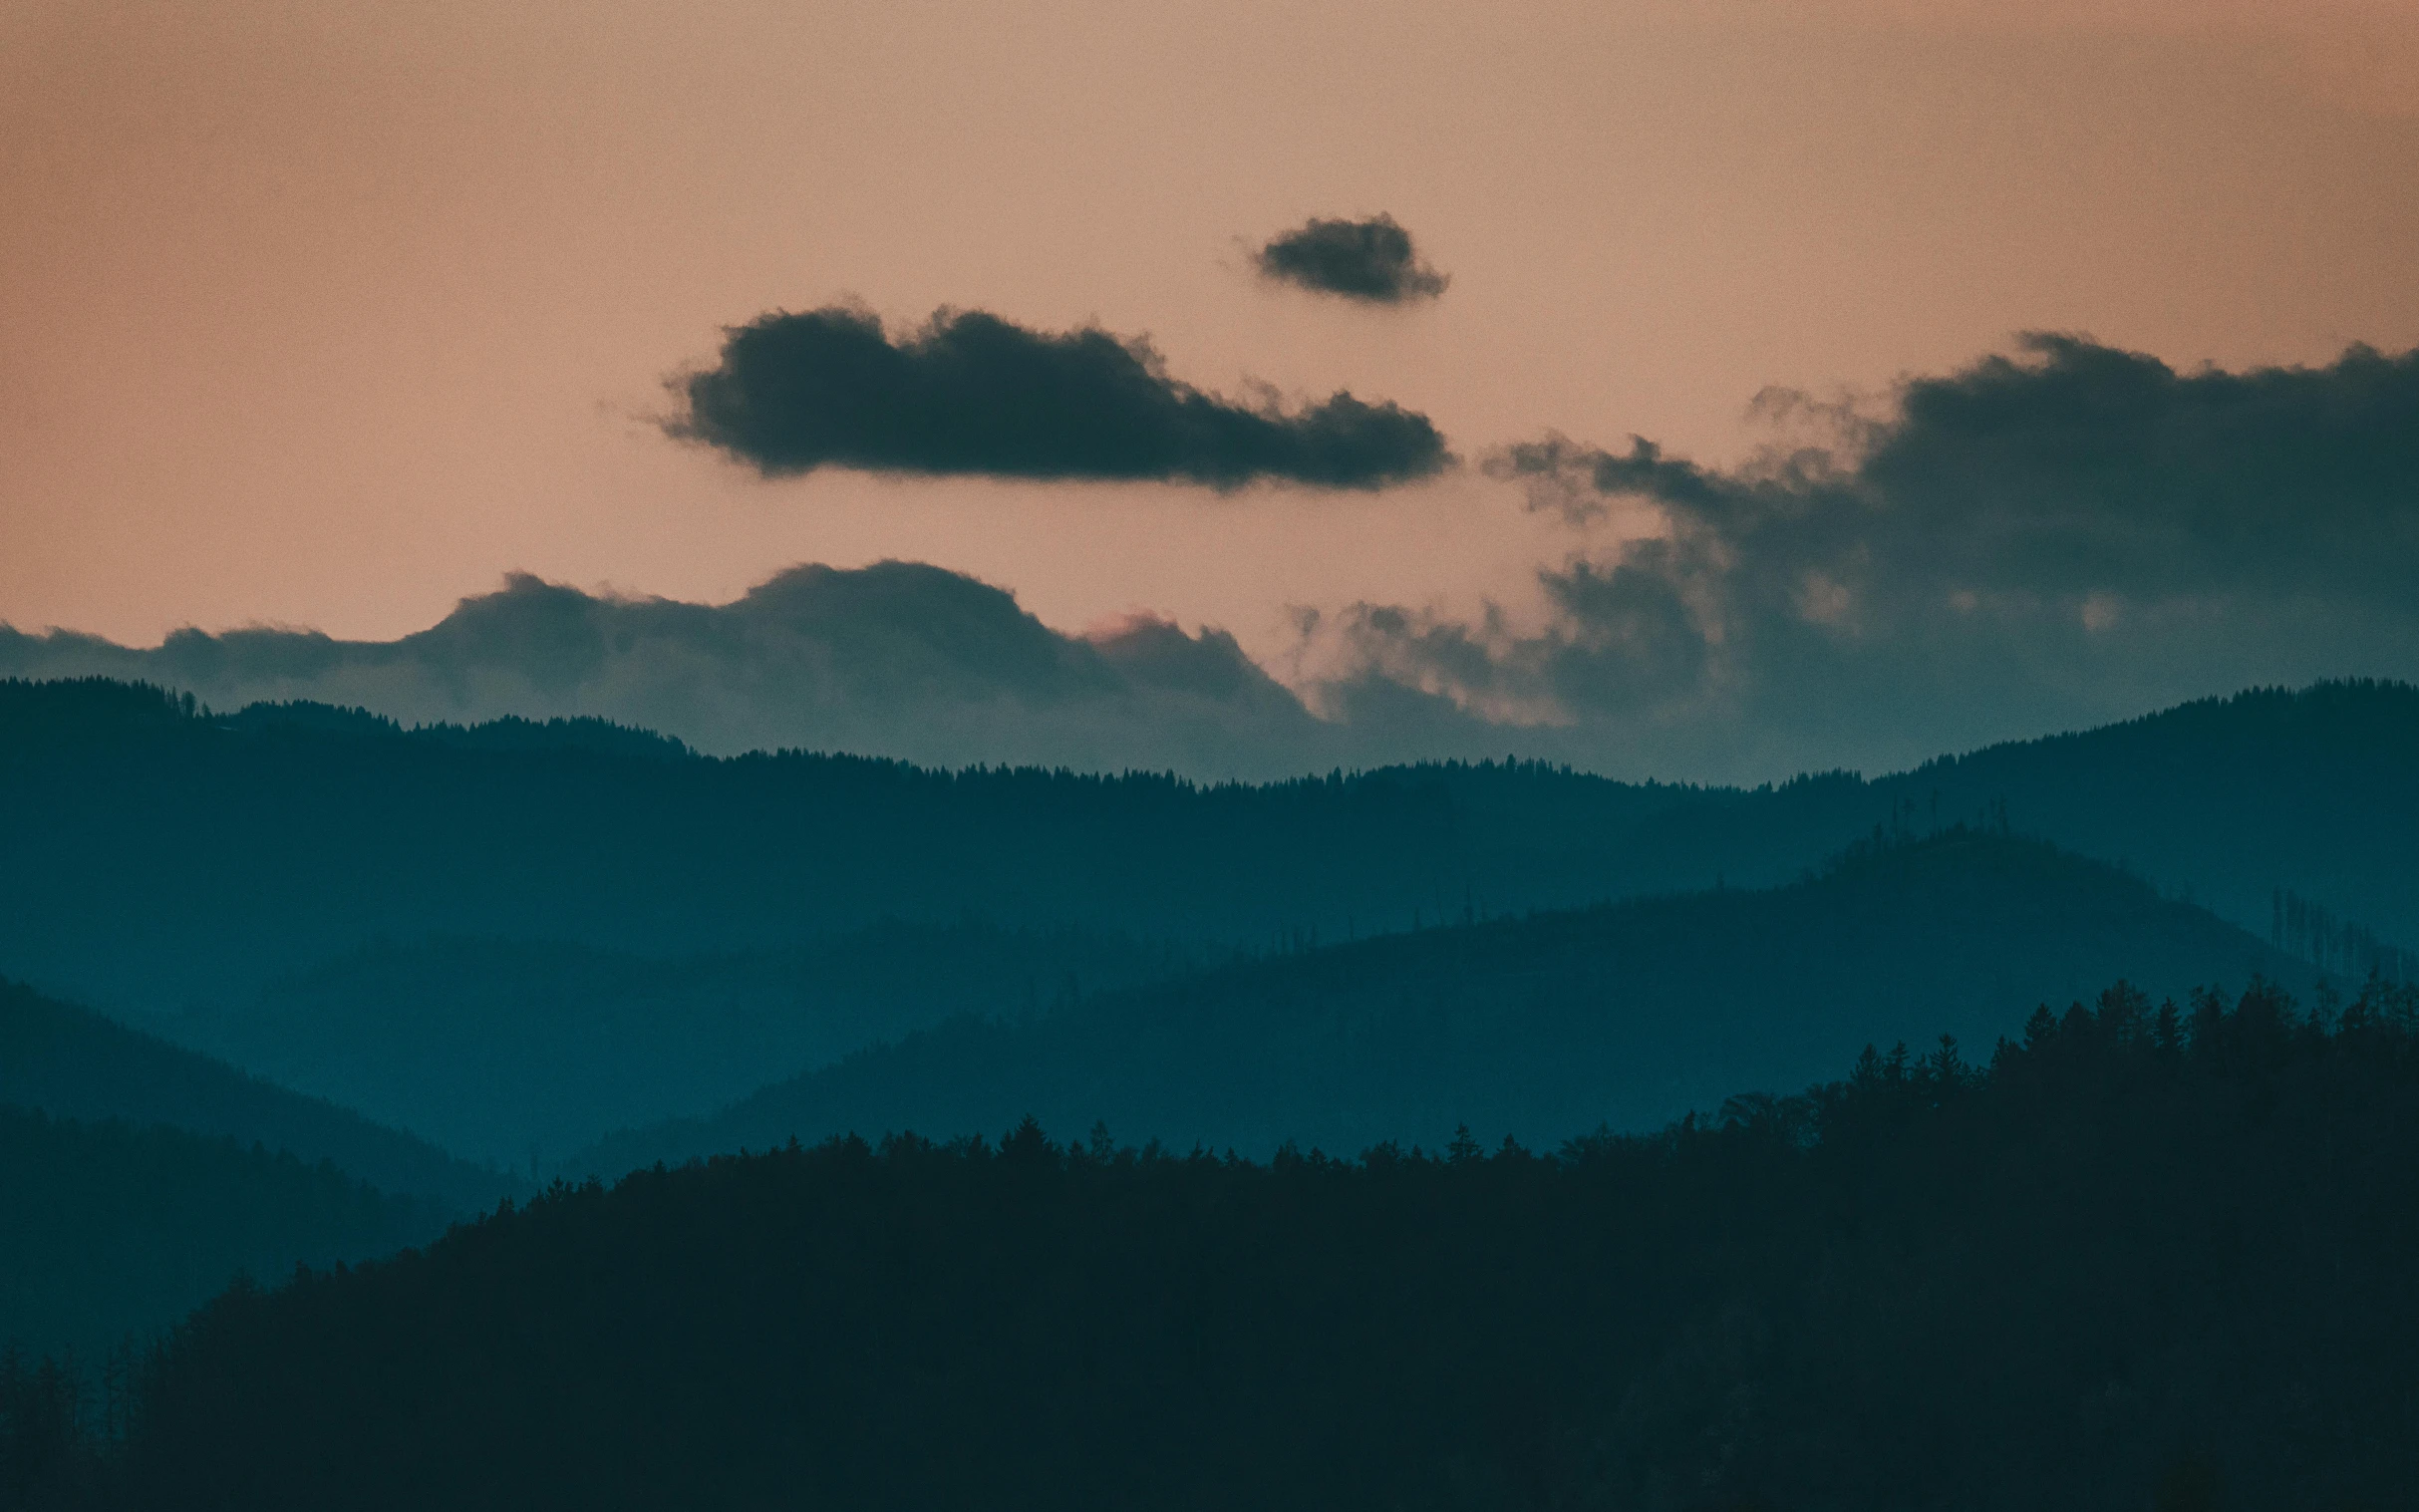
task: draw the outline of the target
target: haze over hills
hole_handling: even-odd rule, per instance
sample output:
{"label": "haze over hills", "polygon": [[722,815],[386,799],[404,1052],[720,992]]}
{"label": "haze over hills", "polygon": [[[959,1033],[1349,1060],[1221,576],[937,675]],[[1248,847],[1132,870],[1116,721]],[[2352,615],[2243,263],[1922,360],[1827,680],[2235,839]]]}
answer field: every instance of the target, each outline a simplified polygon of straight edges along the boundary
{"label": "haze over hills", "polygon": [[272,984],[253,997],[154,1021],[177,1040],[422,1136],[465,1156],[515,1169],[554,1159],[613,1130],[679,1112],[704,1114],[763,1084],[769,1074],[816,1065],[969,1011],[1028,1018],[1070,998],[1166,976],[1197,963],[1125,936],[1073,929],[1007,931],[964,919],[951,925],[881,923],[805,947],[655,959],[581,944],[453,938],[369,945]]}
{"label": "haze over hills", "polygon": [[2202,701],[2094,731],[1997,746],[1871,783],[1876,794],[1912,813],[1963,814],[1997,803],[2013,827],[2081,853],[2126,864],[2172,891],[2183,891],[2256,933],[2269,933],[2277,888],[2305,894],[2406,949],[2419,943],[2419,688],[2391,682],[2342,682]]}
{"label": "haze over hills", "polygon": [[[0,1102],[52,1110],[0,1115],[25,1162],[0,1216],[45,1238],[1,1256],[31,1337],[86,1346],[114,1329],[155,1327],[234,1272],[387,1254],[522,1185],[426,1144],[581,1177],[844,1132],[995,1133],[1035,1114],[1057,1130],[1276,1157],[1374,1149],[1371,1180],[1416,1144],[1460,1167],[1505,1136],[1565,1150],[1709,1151],[1693,1132],[1611,1140],[1717,1106],[1728,1130],[1799,1118],[1807,1104],[1760,1097],[1857,1065],[1856,1086],[1966,1088],[2003,1035],[2034,1051],[2093,1016],[2037,1016],[2122,978],[2152,995],[2118,998],[2125,1055],[2226,1057],[2227,1017],[2195,989],[2276,982],[2322,1010],[2269,1047],[2344,1046],[2320,971],[2293,954],[2329,916],[2394,927],[2408,894],[2419,692],[2354,684],[2192,706],[2118,728],[1974,754],[1876,781],[1835,773],[1756,790],[1621,784],[1537,763],[1441,764],[1247,788],[1031,771],[928,772],[887,762],[795,754],[710,760],[648,734],[588,723],[405,731],[359,713],[300,706],[215,716],[148,689],[0,686],[0,946],[59,979],[115,985],[119,1013],[359,1107],[381,1123],[25,987],[0,990]],[[323,1364],[292,1332],[246,1337],[253,1303],[236,1293],[141,1388],[185,1417],[147,1440],[162,1486],[202,1464],[218,1426],[264,1444],[260,1420],[222,1414],[193,1383]],[[421,1364],[380,1355],[417,1315],[383,1291],[346,1355],[406,1381]],[[1693,1336],[1658,1340],[1631,1362],[1686,1402]],[[2360,931],[2335,931],[2332,970],[2411,963]],[[449,1260],[532,1231],[501,1217],[447,1241]],[[619,1305],[652,1309],[611,1246],[592,1252]],[[904,1255],[934,1232],[890,1213],[866,1238]],[[1699,1331],[1729,1328],[1719,1297],[1687,1293]],[[276,1292],[277,1299],[362,1297],[339,1279]],[[1788,1317],[1803,1278],[1743,1305]],[[1714,1198],[1655,1176],[1678,1213]],[[666,1190],[696,1195],[723,1177],[675,1171]],[[557,1160],[553,1151],[621,1120],[632,1126]],[[594,1199],[557,1191],[541,1227]],[[1803,1344],[1811,1380],[1832,1368],[1821,1343]],[[591,1400],[576,1432],[622,1420]],[[635,1389],[609,1364],[598,1390]]]}
{"label": "haze over hills", "polygon": [[925,771],[888,761],[794,754],[720,760],[609,749],[599,727],[519,727],[508,750],[478,732],[411,731],[319,710],[255,711],[222,723],[126,684],[0,685],[0,796],[21,819],[0,840],[0,954],[20,976],[131,1012],[240,995],[382,938],[411,941],[433,934],[565,942],[658,955],[784,948],[889,919],[953,922],[970,912],[1004,928],[1079,923],[1153,940],[1261,944],[1294,927],[1431,918],[1472,898],[1494,907],[1586,900],[1605,889],[1600,858],[1635,813],[1680,796],[1525,767],[1505,778],[1554,788],[1554,813],[1478,831],[1424,770],[1218,789],[1147,774],[1108,777],[1031,770]]}
{"label": "haze over hills", "polygon": [[2400,946],[2419,939],[2419,691],[2395,684],[2335,684],[2197,704],[2099,731],[1991,749],[1872,781],[1834,772],[1754,790],[1621,783],[1538,763],[1444,763],[1250,787],[1025,770],[924,771],[892,762],[796,754],[713,760],[659,737],[589,721],[404,729],[356,711],[266,705],[219,717],[151,689],[89,681],[0,686],[0,968],[173,1038],[516,1169],[618,1126],[704,1111],[771,1077],[809,1069],[955,1014],[1023,1016],[1058,999],[1247,952],[1670,891],[1785,883],[1874,831],[1998,822],[2130,869],[2263,935],[2282,887]]}
{"label": "haze over hills", "polygon": [[2313,972],[2239,929],[2110,868],[2016,837],[1963,830],[1870,846],[1813,879],[1769,890],[1724,889],[1388,936],[1232,966],[1087,1000],[1026,1024],[966,1018],[768,1088],[709,1118],[632,1131],[573,1157],[565,1175],[612,1175],[653,1162],[854,1132],[869,1138],[906,1129],[942,1138],[1010,1127],[1028,1113],[1063,1130],[1103,1123],[1121,1139],[1267,1154],[1285,1143],[1349,1153],[1387,1139],[1439,1147],[1463,1124],[1487,1143],[1508,1135],[1546,1145],[1600,1127],[1645,1130],[1743,1090],[1784,1090],[1854,1058],[1863,1046],[1955,1035],[1979,1057],[2043,1003],[2062,1006],[2121,976],[2161,998],[2266,979],[2307,988]]}
{"label": "haze over hills", "polygon": [[480,1207],[517,1188],[512,1178],[461,1161],[433,1146],[321,1099],[305,1096],[72,1005],[49,999],[21,985],[0,981],[0,1104],[42,1110],[56,1117],[90,1122],[121,1120],[140,1128],[159,1124],[293,1154],[309,1165],[325,1160],[389,1192],[427,1196],[446,1212]]}
{"label": "haze over hills", "polygon": [[373,942],[428,936],[561,940],[656,955],[787,946],[886,919],[1063,924],[1253,949],[1297,929],[1363,933],[1462,912],[1569,906],[1645,892],[1788,880],[1895,815],[1926,827],[1989,817],[2204,896],[2248,928],[2265,929],[2272,890],[2289,885],[2393,939],[2419,936],[2419,887],[2398,860],[2419,837],[2408,793],[2419,779],[2419,691],[2401,684],[2334,684],[2196,704],[2099,731],[2001,747],[1879,779],[1823,773],[1764,790],[1620,783],[1538,763],[1442,763],[1250,787],[1028,770],[925,771],[893,762],[795,754],[710,760],[660,739],[587,721],[404,731],[383,720],[310,706],[261,707],[217,718],[131,684],[0,684],[0,798],[11,812],[0,955],[18,975],[118,1008],[152,1010],[238,994]]}

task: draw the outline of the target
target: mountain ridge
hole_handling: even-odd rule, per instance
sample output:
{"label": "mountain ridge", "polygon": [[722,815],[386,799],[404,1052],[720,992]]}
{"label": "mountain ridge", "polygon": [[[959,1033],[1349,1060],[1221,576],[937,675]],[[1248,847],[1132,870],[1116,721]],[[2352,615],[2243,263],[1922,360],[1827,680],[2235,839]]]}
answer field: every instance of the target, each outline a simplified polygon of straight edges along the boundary
{"label": "mountain ridge", "polygon": [[137,1127],[160,1125],[292,1153],[307,1163],[328,1160],[350,1175],[398,1196],[429,1196],[456,1212],[477,1209],[521,1188],[514,1178],[472,1165],[397,1130],[382,1127],[335,1103],[306,1096],[88,1010],[47,998],[22,984],[0,979],[0,1102],[80,1121],[121,1120]]}
{"label": "mountain ridge", "polygon": [[1978,1047],[2015,1032],[2038,1003],[2086,996],[2093,981],[2126,978],[2164,996],[2259,977],[2307,988],[2316,973],[2237,928],[2117,870],[2020,837],[1959,829],[1865,846],[1810,879],[1773,888],[1673,894],[1340,943],[1103,995],[1025,1024],[966,1017],[761,1089],[710,1118],[629,1131],[573,1156],[565,1176],[607,1175],[656,1162],[836,1135],[909,1131],[942,1137],[1006,1128],[1028,1113],[1063,1129],[1104,1122],[1122,1137],[1266,1153],[1287,1143],[1347,1151],[1389,1138],[1440,1145],[1456,1126],[1547,1145],[1595,1127],[1648,1128],[1744,1087],[1789,1085],[1864,1045],[1946,1030]]}

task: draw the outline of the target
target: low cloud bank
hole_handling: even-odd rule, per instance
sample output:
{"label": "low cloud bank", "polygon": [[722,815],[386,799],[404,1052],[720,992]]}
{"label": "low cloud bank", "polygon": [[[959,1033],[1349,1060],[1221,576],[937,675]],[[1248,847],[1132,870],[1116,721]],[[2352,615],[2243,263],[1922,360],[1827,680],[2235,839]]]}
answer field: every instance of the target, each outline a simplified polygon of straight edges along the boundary
{"label": "low cloud bank", "polygon": [[682,412],[666,425],[673,436],[711,446],[768,475],[803,473],[824,466],[925,474],[978,474],[1027,479],[1168,480],[1228,488],[1263,479],[1334,488],[1371,489],[1433,475],[1453,462],[1442,436],[1423,415],[1342,393],[1290,411],[1271,398],[1252,406],[1219,399],[1172,378],[1149,343],[1091,328],[1062,333],[1034,332],[982,311],[944,311],[895,342],[870,311],[834,306],[802,313],[772,313],[728,331],[718,364],[674,381]]}
{"label": "low cloud bank", "polygon": [[[105,675],[161,682],[221,708],[285,698],[364,706],[408,722],[588,715],[662,731],[714,753],[788,746],[887,755],[930,763],[1024,762],[1257,778],[1430,756],[1521,753],[1623,775],[1748,781],[1834,766],[1889,770],[1949,751],[2129,717],[2193,697],[2335,676],[2419,677],[2419,359],[2355,349],[2326,367],[2188,372],[2079,338],[2042,336],[1953,374],[1910,381],[1878,418],[1770,395],[1766,408],[1817,427],[1814,439],[1724,470],[1669,455],[1644,439],[1616,451],[1549,437],[1492,457],[1488,470],[1581,527],[1570,559],[1540,571],[1545,615],[1457,617],[1386,603],[1303,614],[1304,640],[1283,685],[1225,634],[1143,617],[1077,637],[1045,627],[1002,589],[933,566],[795,567],[725,606],[599,596],[521,576],[398,642],[355,643],[294,631],[179,632],[148,651],[68,633],[0,632],[0,676]],[[1644,508],[1654,532],[1592,546],[1598,516]]]}
{"label": "low cloud bank", "polygon": [[727,606],[604,597],[518,575],[497,592],[465,600],[436,627],[392,642],[346,642],[294,630],[178,631],[156,649],[139,650],[62,632],[37,637],[0,629],[0,676],[51,677],[97,674],[164,683],[226,710],[257,701],[300,699],[366,707],[408,723],[588,715],[667,733],[713,754],[792,747],[889,755],[929,764],[1034,763],[1107,769],[1167,767],[1217,777],[1293,774],[1333,734],[1218,630],[1191,635],[1164,621],[1137,618],[1086,637],[1060,635],[1025,612],[1008,592],[938,567],[888,561],[855,571],[808,565],[782,573]]}
{"label": "low cloud bank", "polygon": [[1667,752],[1688,774],[1796,766],[1897,764],[1960,746],[2124,717],[2192,696],[2332,675],[2419,675],[2419,357],[2354,348],[2326,367],[2188,372],[2078,336],[2028,335],[2015,353],[1906,384],[1880,419],[1768,394],[1762,406],[1828,433],[1727,471],[1672,457],[1644,438],[1617,452],[1550,437],[1492,457],[1489,472],[1525,486],[1530,505],[1586,522],[1620,502],[1652,506],[1662,530],[1541,573],[1552,616],[1544,628],[1514,633],[1498,615],[1471,622],[1361,604],[1320,625],[1348,665],[1496,717],[1563,728],[1557,744]]}

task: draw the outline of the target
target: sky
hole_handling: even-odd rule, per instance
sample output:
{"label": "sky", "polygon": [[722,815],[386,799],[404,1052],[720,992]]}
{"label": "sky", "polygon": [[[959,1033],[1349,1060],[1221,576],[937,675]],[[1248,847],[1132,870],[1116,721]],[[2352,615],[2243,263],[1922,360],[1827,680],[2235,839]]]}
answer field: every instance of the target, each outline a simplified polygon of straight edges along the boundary
{"label": "sky", "polygon": [[[657,725],[710,750],[834,745],[926,759],[1172,765],[1210,777],[1514,750],[1622,774],[1754,780],[1832,764],[1875,768],[2267,681],[2419,674],[2419,0],[1918,4],[1879,0],[1315,4],[25,3],[0,0],[0,673],[145,675],[211,698],[317,697],[419,719],[585,713]],[[1358,287],[1321,287],[1344,261],[1405,251]]]}

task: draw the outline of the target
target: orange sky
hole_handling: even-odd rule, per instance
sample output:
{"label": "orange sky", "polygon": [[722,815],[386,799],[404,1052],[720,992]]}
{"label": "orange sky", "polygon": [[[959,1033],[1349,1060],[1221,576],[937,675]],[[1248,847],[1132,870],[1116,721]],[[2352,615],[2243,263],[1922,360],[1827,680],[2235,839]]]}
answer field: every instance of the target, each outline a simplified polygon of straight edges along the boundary
{"label": "orange sky", "polygon": [[[1752,3],[1514,5],[1124,4],[64,3],[0,4],[0,620],[150,642],[176,625],[306,624],[361,638],[421,628],[512,568],[582,585],[719,601],[793,562],[925,559],[1003,583],[1063,629],[1138,607],[1227,626],[1264,654],[1283,646],[1289,605],[1521,602],[1533,567],[1572,549],[1568,529],[1474,472],[1379,496],[868,478],[832,472],[768,482],[657,433],[664,374],[712,355],[721,325],[855,294],[894,321],[974,305],[1029,325],[1150,333],[1178,377],[1229,394],[1251,379],[1313,397],[1343,386],[1428,412],[1466,457],[1549,429],[1612,444],[1635,432],[1717,457],[1748,445],[1744,405],[1764,385],[1868,389],[1963,363],[2026,327],[2079,330],[2180,363],[2322,362],[2351,342],[2419,346],[2419,5]],[[1243,247],[1309,215],[1392,212],[1454,281],[1442,300],[1400,312],[1336,306],[1255,283]]]}

